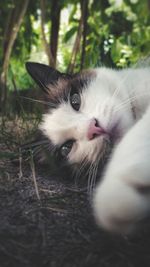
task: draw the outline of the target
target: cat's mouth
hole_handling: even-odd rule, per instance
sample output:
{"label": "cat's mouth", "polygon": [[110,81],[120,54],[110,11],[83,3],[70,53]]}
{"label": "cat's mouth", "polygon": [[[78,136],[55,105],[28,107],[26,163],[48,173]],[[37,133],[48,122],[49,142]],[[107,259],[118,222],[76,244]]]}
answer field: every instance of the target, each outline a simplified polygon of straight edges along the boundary
{"label": "cat's mouth", "polygon": [[98,125],[100,125],[98,121],[97,122],[97,126],[102,128],[100,129],[102,129],[99,135],[95,135],[94,138],[101,138],[105,141],[111,143],[115,143],[119,141],[122,135],[121,132],[119,125],[120,127],[120,122],[119,120],[117,121],[108,127],[102,127]]}

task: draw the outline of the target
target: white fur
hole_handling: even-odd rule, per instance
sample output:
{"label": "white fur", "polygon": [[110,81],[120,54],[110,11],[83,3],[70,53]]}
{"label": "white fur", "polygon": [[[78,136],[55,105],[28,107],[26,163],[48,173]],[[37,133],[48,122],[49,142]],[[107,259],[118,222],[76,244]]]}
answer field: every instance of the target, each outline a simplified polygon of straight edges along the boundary
{"label": "white fur", "polygon": [[73,109],[69,103],[62,103],[55,111],[55,109],[48,114],[44,115],[43,120],[40,126],[45,135],[49,137],[54,144],[63,144],[66,140],[74,138],[76,141],[68,157],[70,162],[81,162],[85,157],[91,162],[95,161],[97,157],[101,155],[105,138],[101,136],[92,140],[88,140],[87,135],[87,130],[91,119],[96,118],[102,127],[108,131],[112,129],[114,125],[118,124],[118,128],[120,135],[120,140],[117,140],[116,147],[108,165],[102,180],[97,187],[94,196],[93,203],[94,213],[98,224],[111,231],[126,232],[132,228],[135,223],[145,216],[149,209],[150,205],[150,198],[149,194],[142,194],[135,188],[141,184],[143,186],[150,185],[150,119],[150,92],[150,69],[148,68],[122,70],[118,71],[105,68],[99,68],[95,70],[96,74],[96,78],[91,82],[87,89],[83,90],[81,98],[82,102],[79,113]]}
{"label": "white fur", "polygon": [[105,172],[102,183],[98,185],[94,197],[94,208],[97,222],[109,230],[119,232],[126,233],[130,231],[134,225],[136,223],[145,217],[150,210],[150,192],[145,194],[138,191],[138,188],[143,188],[150,187],[150,118],[150,108],[146,113],[124,137],[118,145],[112,156],[112,158]]}

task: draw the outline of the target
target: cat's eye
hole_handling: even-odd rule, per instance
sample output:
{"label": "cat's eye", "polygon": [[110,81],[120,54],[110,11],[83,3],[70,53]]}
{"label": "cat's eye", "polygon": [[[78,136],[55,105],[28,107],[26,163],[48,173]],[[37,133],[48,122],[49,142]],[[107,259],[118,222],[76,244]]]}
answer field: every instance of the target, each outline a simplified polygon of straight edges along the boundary
{"label": "cat's eye", "polygon": [[73,93],[75,94],[70,95],[70,101],[71,105],[73,108],[74,109],[77,111],[80,109],[81,101],[80,95],[77,93]]}
{"label": "cat's eye", "polygon": [[61,146],[60,151],[61,156],[66,158],[70,152],[72,148],[74,141],[75,140],[70,140],[68,141]]}

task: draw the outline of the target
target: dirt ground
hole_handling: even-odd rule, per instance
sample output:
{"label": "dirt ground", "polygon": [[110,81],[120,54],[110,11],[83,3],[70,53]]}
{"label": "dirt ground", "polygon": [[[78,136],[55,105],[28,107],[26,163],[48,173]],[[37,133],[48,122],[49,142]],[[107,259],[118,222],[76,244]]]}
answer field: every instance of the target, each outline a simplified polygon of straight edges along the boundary
{"label": "dirt ground", "polygon": [[85,187],[75,186],[74,181],[69,173],[65,176],[58,172],[54,175],[51,171],[48,165],[41,164],[30,160],[24,160],[19,152],[19,145],[29,138],[32,139],[38,123],[25,122],[21,122],[17,119],[10,121],[1,121],[0,147],[0,267],[102,267],[150,267],[150,229],[148,220],[143,224],[140,230],[130,237],[124,236],[118,236],[107,233],[97,227],[93,218],[90,202]]}

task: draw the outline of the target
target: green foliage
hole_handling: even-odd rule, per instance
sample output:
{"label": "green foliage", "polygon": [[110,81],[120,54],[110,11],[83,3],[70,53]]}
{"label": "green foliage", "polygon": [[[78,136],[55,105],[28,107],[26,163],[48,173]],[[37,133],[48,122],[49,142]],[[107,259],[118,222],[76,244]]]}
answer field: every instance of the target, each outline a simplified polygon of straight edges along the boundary
{"label": "green foliage", "polygon": [[74,35],[77,31],[78,28],[76,24],[75,26],[74,26],[67,31],[63,39],[63,41],[64,43],[69,41]]}
{"label": "green foliage", "polygon": [[113,37],[113,41],[111,47],[111,56],[115,64],[119,67],[124,67],[137,62],[141,57],[148,56],[149,52],[150,28],[150,18],[147,1],[126,1],[119,7],[113,9],[114,6],[112,6],[108,9],[106,11],[111,22],[109,30]]}
{"label": "green foliage", "polygon": [[14,82],[17,90],[21,90],[31,88],[33,86],[33,82],[29,75],[28,75],[26,70],[25,67],[25,63],[20,61],[18,58],[18,60],[15,58],[11,58],[9,71],[8,74],[8,86],[10,90],[14,90]]}
{"label": "green foliage", "polygon": [[[121,6],[116,6],[114,1],[110,1],[110,5],[98,15],[99,12],[94,10],[92,12],[94,13],[93,17],[97,19],[96,23],[89,21],[90,28],[92,33],[88,48],[92,52],[93,48],[91,49],[90,43],[91,41],[94,45],[94,41],[97,42],[96,47],[99,43],[100,50],[100,54],[95,55],[95,59],[99,57],[99,62],[96,64],[106,64],[114,66],[115,65],[119,67],[124,67],[134,63],[142,57],[148,55],[149,51],[148,43],[150,39],[149,30],[149,16],[148,9],[143,13],[138,10],[139,6],[141,11],[147,6],[145,1],[138,1],[134,4],[122,2]],[[95,35],[93,33],[95,27]],[[139,17],[139,12],[141,17]],[[95,37],[97,33],[97,38]],[[99,35],[99,40],[97,39]],[[141,48],[144,46],[144,49]]]}
{"label": "green foliage", "polygon": [[[103,0],[99,1],[95,0],[90,0],[88,8],[88,24],[85,49],[86,53],[84,65],[85,68],[93,67],[101,65],[113,66],[121,68],[134,64],[141,58],[149,55],[150,47],[150,8],[148,5],[148,0],[125,0],[119,1],[111,0]],[[24,65],[25,61],[30,59],[45,62],[44,55],[44,49],[41,36],[40,15],[40,1],[29,1],[29,6],[15,43],[11,57],[9,70],[8,81],[9,88],[12,90],[14,86],[12,80],[15,81],[17,88],[22,89],[32,87],[32,82],[26,72]],[[59,46],[58,55],[59,69],[66,70],[70,62],[72,50],[78,28],[80,16],[80,0],[60,0],[62,11],[65,9],[68,14],[68,24],[62,24],[63,18],[62,19],[60,27]],[[0,40],[2,44],[5,29],[10,11],[12,9],[13,5],[11,0],[7,0],[0,4]],[[46,3],[46,12],[45,25],[47,41],[50,41],[51,13],[51,1],[47,0]],[[78,52],[76,61],[75,70],[80,71],[81,52],[81,48]],[[0,62],[2,61],[3,53],[2,46],[0,46]]]}

